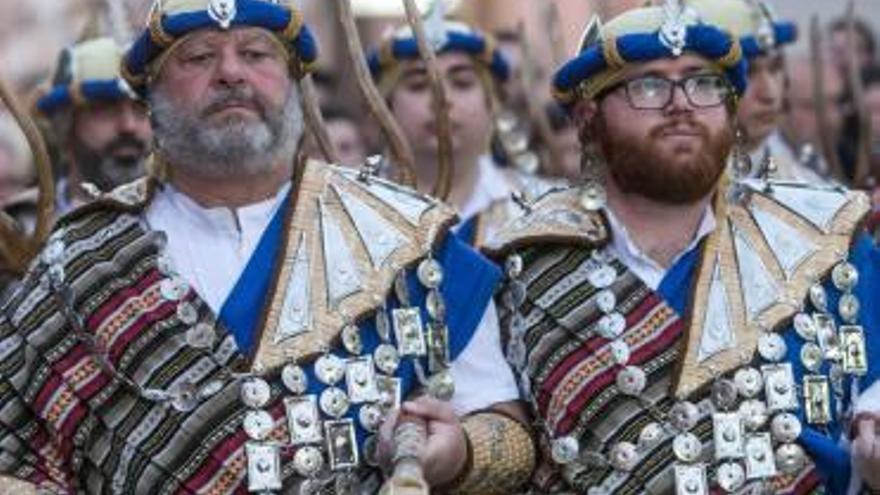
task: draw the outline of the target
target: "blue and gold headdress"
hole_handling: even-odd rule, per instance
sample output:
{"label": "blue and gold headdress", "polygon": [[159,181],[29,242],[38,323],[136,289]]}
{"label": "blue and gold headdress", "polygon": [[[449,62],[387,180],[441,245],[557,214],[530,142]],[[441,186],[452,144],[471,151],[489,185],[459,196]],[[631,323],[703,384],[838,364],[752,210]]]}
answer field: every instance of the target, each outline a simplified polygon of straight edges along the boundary
{"label": "blue and gold headdress", "polygon": [[316,40],[304,22],[301,12],[288,5],[287,0],[155,0],[147,27],[124,57],[122,68],[122,75],[134,90],[143,96],[147,88],[148,80],[174,46],[192,32],[205,28],[224,29],[240,26],[262,27],[274,33],[291,56],[292,66],[295,76],[299,77],[313,69],[318,53]]}
{"label": "blue and gold headdress", "polygon": [[[427,36],[438,54],[453,52],[468,54],[485,67],[497,82],[502,83],[506,82],[511,74],[509,64],[492,37],[475,29],[464,23],[446,20],[440,25],[428,30]],[[368,61],[372,75],[380,89],[389,90],[389,81],[393,80],[401,61],[419,59],[419,48],[411,30],[408,26],[398,30],[381,42],[381,44],[368,55]]]}
{"label": "blue and gold headdress", "polygon": [[119,71],[121,50],[112,38],[97,38],[78,43],[62,51],[48,92],[38,99],[36,106],[44,115],[50,115],[65,109],[101,101],[116,101],[129,98],[136,100],[136,96],[125,81],[120,78]]}
{"label": "blue and gold headdress", "polygon": [[797,40],[797,28],[795,23],[777,20],[770,5],[762,0],[692,0],[691,5],[698,11],[701,18],[706,22],[717,25],[739,37],[745,57],[751,59],[764,54],[771,50],[792,43]]}
{"label": "blue and gold headdress", "polygon": [[663,7],[653,6],[629,10],[604,25],[595,16],[585,31],[580,43],[577,56],[570,60],[557,71],[553,80],[553,97],[562,105],[569,109],[578,100],[594,98],[604,90],[620,82],[628,65],[661,59],[677,57],[687,52],[703,56],[712,62],[727,79],[738,94],[743,95],[747,84],[746,67],[739,41],[718,26],[700,21],[699,17],[693,9],[685,7],[681,0],[675,1],[668,0]]}

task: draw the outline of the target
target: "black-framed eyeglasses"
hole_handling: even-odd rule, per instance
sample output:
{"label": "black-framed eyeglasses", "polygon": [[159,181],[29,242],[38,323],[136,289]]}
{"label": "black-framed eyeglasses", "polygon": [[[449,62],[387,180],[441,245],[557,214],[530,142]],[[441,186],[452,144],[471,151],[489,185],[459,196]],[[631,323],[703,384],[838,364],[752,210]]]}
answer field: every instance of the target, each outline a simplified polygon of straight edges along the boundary
{"label": "black-framed eyeglasses", "polygon": [[644,76],[622,82],[609,89],[613,90],[619,87],[623,87],[630,106],[635,109],[655,110],[667,107],[672,101],[676,88],[681,88],[690,104],[698,108],[707,108],[721,105],[726,102],[732,91],[731,86],[721,75],[704,73],[691,75],[678,80],[674,80],[657,76]]}

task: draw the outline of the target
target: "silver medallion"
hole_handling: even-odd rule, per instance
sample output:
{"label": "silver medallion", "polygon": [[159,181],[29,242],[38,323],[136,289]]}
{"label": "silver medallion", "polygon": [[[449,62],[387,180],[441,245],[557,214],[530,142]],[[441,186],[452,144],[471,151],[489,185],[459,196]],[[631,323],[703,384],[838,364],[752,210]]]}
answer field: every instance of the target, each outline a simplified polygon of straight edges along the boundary
{"label": "silver medallion", "polygon": [[809,290],[809,298],[811,303],[815,309],[821,312],[828,312],[828,301],[827,294],[824,288],[821,284],[813,284]]}
{"label": "silver medallion", "polygon": [[65,245],[63,241],[59,239],[49,241],[41,256],[43,263],[50,265],[58,264],[63,261],[65,248]]}
{"label": "silver medallion", "polygon": [[739,411],[740,416],[743,418],[744,424],[748,431],[755,431],[761,429],[766,423],[769,418],[766,405],[762,401],[756,400],[747,400],[740,404]]}
{"label": "silver medallion", "polygon": [[629,362],[631,355],[631,350],[628,344],[621,340],[616,340],[610,344],[610,348],[612,356],[616,364],[624,366]]}
{"label": "silver medallion", "polygon": [[357,404],[368,402],[372,402],[378,400],[378,390],[376,384],[376,379],[372,356],[367,356],[349,360],[345,369],[346,382],[349,396],[351,402]]}
{"label": "silver medallion", "polygon": [[820,348],[822,349],[825,359],[836,361],[841,358],[840,341],[835,322],[832,316],[827,313],[818,313],[814,315],[814,320],[817,330],[817,341]]}
{"label": "silver medallion", "polygon": [[165,278],[160,283],[160,293],[163,298],[168,301],[177,301],[183,298],[189,290],[188,284],[181,277]]}
{"label": "silver medallion", "polygon": [[382,342],[386,343],[390,341],[391,337],[391,325],[386,311],[382,308],[381,308],[375,312],[374,319],[377,333],[379,336]]}
{"label": "silver medallion", "polygon": [[599,292],[595,297],[596,303],[601,312],[605,314],[609,314],[614,311],[614,310],[617,305],[617,299],[615,294],[610,290],[606,289]]}
{"label": "silver medallion", "polygon": [[446,305],[441,293],[435,289],[428,292],[426,297],[425,306],[429,316],[433,319],[438,321],[442,321],[446,319]]}
{"label": "silver medallion", "polygon": [[855,266],[848,262],[842,262],[835,266],[832,271],[832,281],[836,288],[843,292],[848,292],[853,290],[858,283],[859,278],[859,274]]}
{"label": "silver medallion", "polygon": [[431,258],[427,258],[420,263],[417,269],[417,277],[422,285],[430,289],[434,289],[439,288],[443,280],[443,269],[439,262]]}
{"label": "silver medallion", "polygon": [[455,384],[452,375],[448,370],[444,370],[430,376],[427,385],[427,390],[430,396],[431,396],[442,401],[450,401],[454,395],[455,389]]}
{"label": "silver medallion", "polygon": [[777,475],[777,471],[775,461],[775,455],[773,450],[771,438],[769,433],[757,433],[746,436],[746,456],[745,460],[746,468],[746,476],[748,480],[763,479],[769,478]]}
{"label": "silver medallion", "polygon": [[326,444],[326,448],[330,462],[331,469],[335,471],[344,470],[356,467],[359,462],[359,456],[358,449],[355,437],[355,428],[352,420],[346,419],[347,420],[330,421],[324,422]]}
{"label": "silver medallion", "polygon": [[199,398],[203,400],[207,399],[215,395],[221,391],[225,386],[227,382],[217,379],[219,380],[212,380],[207,383],[200,388],[198,394]]}
{"label": "silver medallion", "polygon": [[510,333],[512,338],[521,338],[525,336],[527,330],[525,317],[524,317],[519,313],[513,313],[510,317],[509,323]]}
{"label": "silver medallion", "polygon": [[644,427],[640,432],[638,442],[638,446],[642,449],[650,448],[656,445],[664,436],[664,431],[662,426],[655,422],[651,422]]}
{"label": "silver medallion", "polygon": [[641,368],[634,366],[627,366],[616,375],[616,384],[621,393],[625,395],[635,396],[641,394],[645,389],[647,382],[647,378],[645,373]]}
{"label": "silver medallion", "polygon": [[527,296],[527,287],[522,281],[515,280],[508,283],[505,291],[502,296],[502,300],[504,305],[507,309],[512,310],[519,308],[525,301]]}
{"label": "silver medallion", "polygon": [[308,379],[306,373],[300,366],[293,364],[288,364],[282,369],[281,376],[282,382],[291,393],[298,395],[305,393],[308,388]]}
{"label": "silver medallion", "polygon": [[791,413],[782,413],[773,418],[771,422],[771,433],[774,440],[780,443],[789,443],[793,442],[800,436],[802,429],[801,423],[797,416]]}
{"label": "silver medallion", "polygon": [[746,398],[752,398],[758,395],[763,389],[763,379],[760,371],[752,367],[749,367],[738,370],[734,376],[734,382],[737,388],[739,394]]}
{"label": "silver medallion", "polygon": [[609,340],[614,340],[622,334],[626,328],[626,321],[623,315],[618,312],[614,312],[602,316],[599,320],[596,326],[596,332],[601,336]]}
{"label": "silver medallion", "polygon": [[580,448],[578,440],[571,436],[565,436],[553,440],[551,446],[551,456],[554,462],[560,465],[564,465],[572,463],[578,460]]}
{"label": "silver medallion", "polygon": [[272,417],[268,412],[261,410],[253,410],[246,413],[242,423],[244,431],[251,440],[261,441],[266,439],[271,432],[274,426],[274,421]]}
{"label": "silver medallion", "polygon": [[376,349],[373,354],[376,367],[383,373],[388,375],[392,375],[396,372],[400,362],[400,358],[396,348],[388,344],[381,344]]}
{"label": "silver medallion", "polygon": [[840,299],[838,305],[838,311],[842,319],[847,323],[852,324],[857,322],[860,310],[860,303],[858,299],[854,294],[849,293],[847,294],[843,294]]}
{"label": "silver medallion", "polygon": [[711,392],[712,402],[718,409],[726,410],[734,406],[738,397],[738,392],[736,384],[732,380],[724,379],[718,379],[713,383]]}
{"label": "silver medallion", "polygon": [[793,326],[800,337],[809,342],[811,342],[815,340],[817,336],[817,329],[812,317],[806,313],[797,313],[793,319]]}
{"label": "silver medallion", "polygon": [[295,446],[318,443],[322,441],[322,431],[316,398],[313,394],[308,396],[292,397],[286,397],[284,400],[285,409],[287,418],[291,444]]}
{"label": "silver medallion", "polygon": [[745,432],[743,418],[737,413],[716,413],[712,415],[713,425],[713,432],[715,456],[715,460],[736,459],[743,458],[745,454],[744,447],[744,442]]}
{"label": "silver medallion", "polygon": [[736,492],[744,486],[746,477],[744,468],[737,462],[722,463],[718,468],[717,474],[718,484],[725,492],[730,493]]}
{"label": "silver medallion", "polygon": [[803,449],[799,445],[792,443],[786,443],[777,448],[775,454],[775,460],[777,467],[783,474],[792,475],[799,473],[806,464],[806,455]]}
{"label": "silver medallion", "polygon": [[354,325],[346,325],[341,332],[341,339],[343,346],[349,354],[356,356],[360,355],[363,351],[363,345],[360,333],[360,329]]}
{"label": "silver medallion", "polygon": [[450,362],[449,345],[449,329],[444,323],[436,322],[432,322],[428,327],[428,368],[431,373],[436,373],[448,367]]}
{"label": "silver medallion", "polygon": [[400,308],[392,310],[392,316],[395,335],[398,345],[398,350],[401,356],[424,356],[427,352],[424,336],[424,330],[420,313],[418,308]]}
{"label": "silver medallion", "polygon": [[305,446],[298,449],[295,454],[293,460],[294,468],[299,475],[308,478],[313,477],[319,473],[323,467],[324,463],[324,459],[320,449],[312,446]]}
{"label": "silver medallion", "polygon": [[278,490],[282,489],[282,483],[279,448],[275,446],[252,442],[246,443],[247,470],[248,492],[264,492]]}
{"label": "silver medallion", "polygon": [[217,339],[216,331],[212,325],[202,322],[188,329],[185,335],[185,338],[188,345],[196,349],[209,349],[213,347]]}
{"label": "silver medallion", "polygon": [[195,324],[198,319],[198,311],[192,303],[187,302],[179,303],[176,309],[176,316],[180,322],[187,326]]}
{"label": "silver medallion", "polygon": [[377,432],[384,418],[384,414],[380,407],[373,404],[368,404],[360,408],[358,415],[359,421],[361,425],[366,431],[374,433]]}
{"label": "silver medallion", "polygon": [[170,390],[172,407],[179,412],[191,412],[199,405],[199,396],[197,387],[192,383],[188,381],[182,381],[172,386]]}
{"label": "silver medallion", "polygon": [[611,286],[615,281],[617,277],[617,273],[613,267],[609,265],[604,265],[590,272],[587,276],[589,283],[598,289],[605,289]]}
{"label": "silver medallion", "polygon": [[696,425],[700,416],[699,408],[691,402],[683,401],[675,404],[670,410],[668,415],[670,423],[679,431],[688,431]]}
{"label": "silver medallion", "polygon": [[677,434],[673,441],[673,451],[677,459],[682,462],[691,463],[698,461],[702,452],[702,444],[697,436],[689,432]]}
{"label": "silver medallion", "polygon": [[319,381],[327,385],[335,385],[345,376],[346,368],[346,362],[341,358],[332,354],[325,354],[316,361],[314,366],[315,374]]}
{"label": "silver medallion", "polygon": [[759,336],[758,345],[758,351],[761,357],[767,361],[772,362],[778,362],[784,358],[787,351],[787,346],[785,341],[779,334],[770,332],[764,332]]}
{"label": "silver medallion", "polygon": [[823,362],[823,353],[821,349],[816,343],[808,342],[802,346],[800,353],[800,358],[802,363],[806,369],[814,373],[819,371]]}
{"label": "silver medallion", "polygon": [[709,488],[706,473],[706,467],[702,464],[687,465],[681,464],[675,464],[674,469],[674,474],[676,495],[709,495]]}
{"label": "silver medallion", "polygon": [[798,406],[796,390],[793,371],[790,363],[781,363],[783,364],[765,365],[761,367],[765,385],[765,396],[768,408],[770,412],[796,410]]}
{"label": "silver medallion", "polygon": [[327,415],[338,419],[345,415],[350,406],[350,400],[344,391],[336,387],[327,387],[320,395],[319,401],[321,410]]}
{"label": "silver medallion", "polygon": [[271,389],[268,383],[264,380],[260,378],[255,377],[249,379],[242,383],[241,388],[241,400],[248,408],[255,409],[261,408],[268,404],[271,398]]}
{"label": "silver medallion", "polygon": [[609,459],[611,466],[618,471],[629,472],[633,470],[638,465],[639,457],[636,446],[629,442],[619,442],[612,447],[609,453]]}
{"label": "silver medallion", "polygon": [[524,264],[521,256],[517,254],[512,255],[508,256],[505,262],[505,272],[508,278],[514,279],[520,276],[522,272]]}
{"label": "silver medallion", "polygon": [[864,376],[868,370],[868,361],[866,351],[865,334],[862,326],[854,325],[847,325],[840,328],[840,335],[842,347],[842,368],[844,373],[859,376]]}
{"label": "silver medallion", "polygon": [[826,425],[831,422],[831,395],[829,383],[829,379],[823,375],[804,375],[803,380],[804,411],[807,423],[814,425]]}
{"label": "silver medallion", "polygon": [[377,387],[379,391],[379,400],[378,404],[385,409],[392,409],[400,407],[402,399],[402,383],[400,378],[393,377],[377,376]]}

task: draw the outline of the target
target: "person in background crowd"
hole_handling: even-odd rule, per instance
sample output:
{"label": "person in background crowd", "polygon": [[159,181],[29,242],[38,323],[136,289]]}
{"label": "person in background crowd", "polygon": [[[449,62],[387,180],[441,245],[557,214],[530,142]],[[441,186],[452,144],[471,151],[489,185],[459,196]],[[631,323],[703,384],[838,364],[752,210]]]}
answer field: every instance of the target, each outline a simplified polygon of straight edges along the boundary
{"label": "person in background crowd", "polygon": [[368,156],[367,146],[361,132],[360,124],[352,113],[342,107],[330,106],[325,106],[322,111],[327,130],[335,148],[340,165],[355,167],[362,165]]}
{"label": "person in background crowd", "polygon": [[41,114],[50,120],[53,140],[58,146],[62,165],[54,167],[65,173],[57,182],[57,214],[64,214],[94,198],[97,191],[108,191],[143,176],[152,139],[150,124],[145,105],[119,76],[120,49],[111,38],[97,38],[81,42],[62,51],[48,92],[38,100],[37,107]]}

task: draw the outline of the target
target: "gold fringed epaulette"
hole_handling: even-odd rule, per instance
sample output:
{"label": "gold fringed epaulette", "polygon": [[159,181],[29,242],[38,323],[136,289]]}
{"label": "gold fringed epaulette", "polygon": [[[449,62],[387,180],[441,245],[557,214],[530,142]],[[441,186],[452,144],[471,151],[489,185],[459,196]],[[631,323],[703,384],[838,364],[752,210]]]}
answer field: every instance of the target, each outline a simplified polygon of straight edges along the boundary
{"label": "gold fringed epaulette", "polygon": [[803,304],[811,285],[822,281],[834,266],[847,258],[850,245],[863,218],[870,208],[870,202],[865,194],[836,187],[824,187],[792,182],[781,182],[750,179],[732,185],[732,190],[726,192],[731,201],[720,200],[716,212],[718,227],[705,241],[692,297],[692,310],[686,325],[687,333],[684,355],[674,387],[676,398],[684,398],[708,385],[713,379],[752,361],[762,331],[782,330]]}
{"label": "gold fringed epaulette", "polygon": [[347,169],[332,167],[316,161],[310,161],[305,164],[296,188],[295,197],[287,226],[280,265],[276,273],[276,281],[253,363],[254,369],[271,369],[286,363],[318,354],[329,347],[346,326],[382,307],[400,271],[431,255],[450,227],[458,221],[452,208],[435,199],[425,196],[397,184]]}
{"label": "gold fringed epaulette", "polygon": [[483,248],[488,256],[499,259],[515,250],[536,244],[564,244],[588,247],[597,247],[606,244],[610,237],[607,221],[601,212],[587,210],[581,204],[579,188],[567,188],[549,192],[530,204],[521,206],[527,210],[524,214],[513,219],[497,232]]}

